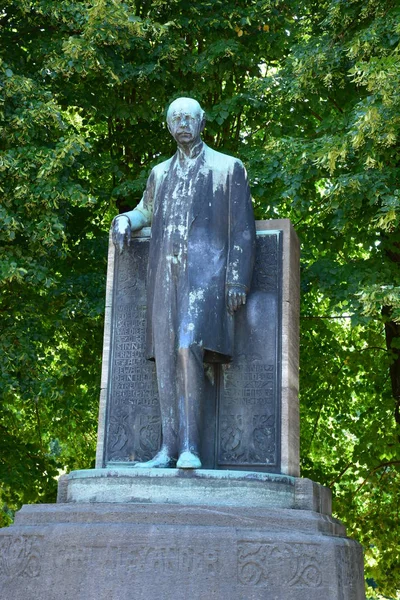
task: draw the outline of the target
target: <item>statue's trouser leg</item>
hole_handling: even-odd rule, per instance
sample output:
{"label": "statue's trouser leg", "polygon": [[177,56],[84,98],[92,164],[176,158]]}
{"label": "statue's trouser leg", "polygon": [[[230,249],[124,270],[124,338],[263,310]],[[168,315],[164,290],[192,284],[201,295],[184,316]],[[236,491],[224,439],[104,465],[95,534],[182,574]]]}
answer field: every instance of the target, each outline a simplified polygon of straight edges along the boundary
{"label": "statue's trouser leg", "polygon": [[164,339],[164,344],[156,344],[155,349],[155,357],[161,416],[162,430],[162,448],[166,450],[169,456],[176,457],[177,453],[177,435],[178,431],[176,402],[176,354],[172,343],[170,348],[166,345]]}
{"label": "statue's trouser leg", "polygon": [[203,359],[204,351],[202,347],[195,343],[191,343],[189,347],[182,347],[178,348],[177,357],[177,364],[176,375],[178,402],[179,430],[179,453],[187,451],[200,455],[200,446],[202,423],[202,408],[204,393],[204,374]]}

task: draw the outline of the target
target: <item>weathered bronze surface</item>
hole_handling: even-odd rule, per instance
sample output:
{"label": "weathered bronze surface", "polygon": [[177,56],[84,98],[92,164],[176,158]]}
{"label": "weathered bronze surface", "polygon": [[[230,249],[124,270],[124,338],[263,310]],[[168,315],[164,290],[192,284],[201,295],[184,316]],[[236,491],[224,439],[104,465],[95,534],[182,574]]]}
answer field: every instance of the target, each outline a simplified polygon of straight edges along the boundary
{"label": "weathered bronze surface", "polygon": [[198,468],[202,466],[200,457],[205,417],[204,410],[207,382],[204,371],[204,362],[230,362],[234,351],[234,313],[245,305],[253,270],[255,243],[255,227],[250,192],[244,167],[240,161],[212,150],[203,143],[200,136],[205,124],[204,112],[196,101],[181,97],[170,105],[167,118],[168,128],[179,146],[176,155],[152,169],[142,200],[136,209],[116,218],[113,225],[113,240],[121,255],[126,253],[130,243],[131,232],[151,224],[152,230],[147,269],[147,319],[146,358],[155,359],[161,419],[161,450],[149,461],[135,463],[137,467],[163,467]]}

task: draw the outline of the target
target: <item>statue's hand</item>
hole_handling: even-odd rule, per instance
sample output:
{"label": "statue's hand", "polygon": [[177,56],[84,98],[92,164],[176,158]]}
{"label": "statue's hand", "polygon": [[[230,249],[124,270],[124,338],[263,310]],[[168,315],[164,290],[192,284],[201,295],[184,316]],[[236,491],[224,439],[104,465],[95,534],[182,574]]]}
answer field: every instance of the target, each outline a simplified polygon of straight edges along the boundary
{"label": "statue's hand", "polygon": [[128,217],[123,215],[119,215],[113,219],[112,226],[112,239],[114,244],[121,254],[125,246],[129,246],[130,242],[131,234],[131,228],[130,221]]}
{"label": "statue's hand", "polygon": [[227,305],[228,311],[231,315],[241,306],[246,304],[246,292],[242,286],[238,286],[230,285],[227,292]]}

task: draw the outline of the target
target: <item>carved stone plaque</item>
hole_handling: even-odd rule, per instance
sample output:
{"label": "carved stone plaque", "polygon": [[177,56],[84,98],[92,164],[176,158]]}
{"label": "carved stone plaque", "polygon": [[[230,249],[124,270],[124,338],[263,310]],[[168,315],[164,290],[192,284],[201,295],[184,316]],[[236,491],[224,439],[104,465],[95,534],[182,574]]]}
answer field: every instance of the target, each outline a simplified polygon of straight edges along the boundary
{"label": "carved stone plaque", "polygon": [[280,306],[281,284],[281,248],[279,230],[257,235],[256,259],[251,289],[248,295],[246,306],[238,312],[235,318],[235,341],[233,362],[222,366],[218,412],[217,453],[217,463],[220,468],[241,468],[251,470],[266,470],[276,473],[280,468],[280,339],[281,323]]}
{"label": "carved stone plaque", "polygon": [[149,460],[158,451],[161,441],[161,425],[155,367],[155,363],[145,359],[146,329],[146,271],[149,245],[148,238],[133,238],[128,250],[115,258],[111,330],[110,375],[108,393],[105,462],[125,462]]}
{"label": "carved stone plaque", "polygon": [[[298,468],[297,349],[298,279],[298,244],[289,222],[285,221],[257,222],[256,258],[252,283],[246,305],[235,315],[235,340],[233,361],[228,364],[205,364],[205,393],[203,409],[202,462],[204,468],[260,471],[298,475]],[[146,278],[150,233],[149,228],[132,237],[130,248],[119,256],[110,243],[107,308],[103,362],[103,388],[100,409],[97,466],[127,466],[135,461],[146,461],[155,455],[161,444],[161,425],[155,365],[145,357],[146,335]]]}

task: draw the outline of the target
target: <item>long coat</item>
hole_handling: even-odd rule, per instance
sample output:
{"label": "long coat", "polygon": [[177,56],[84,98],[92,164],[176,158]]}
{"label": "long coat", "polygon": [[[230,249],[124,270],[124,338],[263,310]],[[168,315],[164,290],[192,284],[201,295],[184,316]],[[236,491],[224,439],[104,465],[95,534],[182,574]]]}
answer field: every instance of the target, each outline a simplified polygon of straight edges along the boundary
{"label": "long coat", "polygon": [[154,358],[155,327],[164,322],[162,311],[169,311],[172,305],[178,312],[174,322],[177,329],[184,319],[191,327],[193,340],[202,345],[205,351],[219,354],[229,359],[233,353],[233,317],[228,313],[226,299],[229,286],[235,285],[247,292],[251,282],[255,249],[255,225],[249,188],[245,169],[241,161],[213,150],[201,143],[198,148],[188,176],[180,176],[185,185],[188,204],[184,290],[180,300],[181,307],[168,302],[168,270],[166,264],[167,254],[173,250],[174,233],[168,220],[168,209],[177,198],[180,163],[182,155],[180,150],[170,159],[154,167],[151,173],[141,202],[137,208],[152,225],[148,267],[147,288],[147,358]]}

